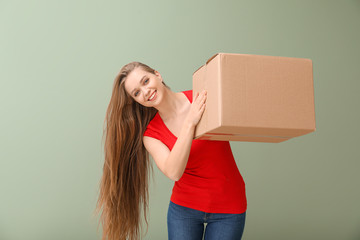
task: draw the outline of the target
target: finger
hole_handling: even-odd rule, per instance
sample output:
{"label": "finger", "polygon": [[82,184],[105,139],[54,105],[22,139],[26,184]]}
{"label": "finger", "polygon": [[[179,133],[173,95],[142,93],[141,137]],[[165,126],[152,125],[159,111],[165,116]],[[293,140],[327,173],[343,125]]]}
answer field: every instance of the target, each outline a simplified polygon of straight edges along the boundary
{"label": "finger", "polygon": [[205,97],[206,99],[206,90],[203,90],[197,99],[200,104],[202,102]]}
{"label": "finger", "polygon": [[207,98],[206,94],[205,96],[204,94],[200,100],[200,104],[204,104],[206,102]]}
{"label": "finger", "polygon": [[198,91],[195,95],[195,96],[193,100],[194,102],[198,99],[199,95],[199,93]]}
{"label": "finger", "polygon": [[206,101],[207,98],[207,94],[205,93],[202,98],[203,101]]}
{"label": "finger", "polygon": [[204,89],[201,93],[201,96],[206,96],[207,95],[207,91],[205,90]]}
{"label": "finger", "polygon": [[194,104],[195,102],[195,104],[200,102],[202,97],[202,95],[198,93],[196,98],[193,102]]}
{"label": "finger", "polygon": [[205,109],[206,105],[205,103],[203,104],[202,105],[199,110],[201,114],[202,113],[203,113]]}

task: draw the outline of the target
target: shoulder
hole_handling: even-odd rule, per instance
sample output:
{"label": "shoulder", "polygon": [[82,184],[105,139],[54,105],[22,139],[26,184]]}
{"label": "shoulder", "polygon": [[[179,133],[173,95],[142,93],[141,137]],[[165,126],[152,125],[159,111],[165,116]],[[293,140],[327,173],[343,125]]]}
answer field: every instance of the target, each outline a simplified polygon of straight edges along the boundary
{"label": "shoulder", "polygon": [[150,121],[146,128],[146,131],[149,130],[158,128],[159,123],[160,125],[160,119],[158,111],[155,115]]}

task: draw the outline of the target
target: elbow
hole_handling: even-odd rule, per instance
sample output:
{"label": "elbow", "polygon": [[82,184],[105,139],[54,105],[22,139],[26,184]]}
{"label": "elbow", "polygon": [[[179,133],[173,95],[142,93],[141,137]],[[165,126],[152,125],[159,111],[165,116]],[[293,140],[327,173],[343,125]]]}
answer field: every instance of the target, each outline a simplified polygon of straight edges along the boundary
{"label": "elbow", "polygon": [[175,176],[171,178],[174,182],[175,180],[175,182],[180,180],[181,176]]}
{"label": "elbow", "polygon": [[172,180],[176,182],[177,181],[181,179],[179,178],[181,178],[183,173],[175,173],[171,174],[166,174],[167,177]]}
{"label": "elbow", "polygon": [[185,170],[185,167],[181,166],[174,166],[174,164],[169,165],[165,164],[161,166],[161,170],[165,176],[172,180],[176,182],[177,181],[181,178]]}

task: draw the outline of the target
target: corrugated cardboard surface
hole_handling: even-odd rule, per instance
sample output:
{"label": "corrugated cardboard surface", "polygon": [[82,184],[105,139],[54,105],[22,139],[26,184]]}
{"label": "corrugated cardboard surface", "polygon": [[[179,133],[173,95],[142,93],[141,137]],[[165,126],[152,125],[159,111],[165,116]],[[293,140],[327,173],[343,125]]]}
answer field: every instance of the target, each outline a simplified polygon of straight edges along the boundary
{"label": "corrugated cardboard surface", "polygon": [[206,88],[208,96],[209,95],[213,97],[207,99],[206,105],[211,107],[206,107],[206,108],[202,117],[202,124],[197,126],[197,131],[205,133],[210,129],[218,128],[221,124],[221,114],[219,114],[221,111],[221,101],[218,101],[221,99],[221,95],[220,87],[221,81],[219,81],[220,74],[219,69],[220,64],[219,59],[220,58],[216,58],[209,62],[207,68],[203,67],[194,73],[193,82],[193,89],[199,89],[198,93],[199,92]]}
{"label": "corrugated cardboard surface", "polygon": [[266,56],[242,54],[233,54],[219,53],[209,59],[207,63],[193,73],[193,93],[199,92],[205,89],[208,93],[207,105],[202,118],[197,127],[194,138],[217,140],[263,142],[280,142],[315,131],[315,116],[312,63],[311,59]]}

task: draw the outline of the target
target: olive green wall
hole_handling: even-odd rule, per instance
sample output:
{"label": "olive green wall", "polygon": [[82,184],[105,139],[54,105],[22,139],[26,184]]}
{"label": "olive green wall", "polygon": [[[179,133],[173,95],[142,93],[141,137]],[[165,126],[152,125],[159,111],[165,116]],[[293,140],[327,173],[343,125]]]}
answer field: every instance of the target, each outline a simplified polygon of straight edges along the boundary
{"label": "olive green wall", "polygon": [[[45,240],[100,239],[101,227],[97,233],[97,218],[92,216],[96,201],[103,161],[102,130],[105,113],[110,97],[114,77],[123,64],[135,60],[145,62],[159,71],[174,91],[191,89],[193,72],[216,52],[238,53],[309,58],[313,60],[316,118],[317,128],[316,132],[278,144],[231,142],[238,166],[246,182],[248,201],[247,221],[243,239],[250,240],[266,239],[271,240],[333,239],[351,240],[360,239],[359,146],[360,126],[359,100],[360,52],[360,0],[334,1],[278,1],[219,1],[119,1],[31,1],[1,0],[0,5],[0,149],[0,240]],[[166,212],[173,183],[161,174],[154,163],[154,181],[151,186],[150,215],[149,231],[145,239],[167,239],[166,224]]]}

